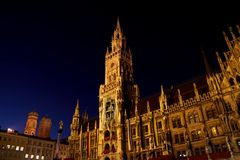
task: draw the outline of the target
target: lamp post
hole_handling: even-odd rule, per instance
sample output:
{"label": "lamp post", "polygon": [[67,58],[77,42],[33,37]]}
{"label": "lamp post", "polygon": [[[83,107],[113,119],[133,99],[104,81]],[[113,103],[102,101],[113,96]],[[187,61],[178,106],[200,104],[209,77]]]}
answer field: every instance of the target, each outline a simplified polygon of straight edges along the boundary
{"label": "lamp post", "polygon": [[59,125],[58,134],[56,147],[55,156],[54,160],[59,160],[60,159],[59,156],[60,140],[61,134],[62,134],[63,126],[63,122],[62,119],[59,123]]}

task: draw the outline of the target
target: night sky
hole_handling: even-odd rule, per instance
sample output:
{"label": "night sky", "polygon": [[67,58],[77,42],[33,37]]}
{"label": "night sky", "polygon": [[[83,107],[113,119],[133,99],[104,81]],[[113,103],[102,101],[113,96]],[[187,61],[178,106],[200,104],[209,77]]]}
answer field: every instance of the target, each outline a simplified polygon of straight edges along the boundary
{"label": "night sky", "polygon": [[[57,138],[57,129],[59,120],[63,120],[64,124],[63,137],[68,137],[70,125],[77,99],[79,99],[80,107],[80,112],[87,111],[90,117],[98,116],[98,95],[99,85],[104,83],[104,57],[107,46],[110,46],[111,38],[116,25],[117,15],[109,16],[111,12],[106,12],[98,13],[103,10],[92,10],[90,14],[82,14],[82,10],[74,4],[66,6],[63,4],[56,7],[43,6],[21,6],[1,7],[0,16],[0,123],[1,129],[11,128],[23,132],[28,113],[36,110],[39,114],[39,123],[42,116],[48,115],[52,119],[53,125],[51,133],[52,138]],[[216,50],[222,51],[226,49],[222,34],[222,31],[228,31],[228,26],[233,25],[240,24],[240,14],[222,14],[221,10],[214,10],[213,14],[196,14],[192,13],[182,14],[170,14],[167,12],[161,12],[161,14],[148,14],[143,12],[138,15],[131,14],[123,16],[119,16],[122,28],[127,40],[127,44],[131,49],[133,56],[135,82],[139,85],[141,98],[159,91],[162,83],[165,89],[173,84],[177,84],[201,75],[205,73],[201,52],[202,47],[213,70],[218,70],[217,61],[214,54]]]}

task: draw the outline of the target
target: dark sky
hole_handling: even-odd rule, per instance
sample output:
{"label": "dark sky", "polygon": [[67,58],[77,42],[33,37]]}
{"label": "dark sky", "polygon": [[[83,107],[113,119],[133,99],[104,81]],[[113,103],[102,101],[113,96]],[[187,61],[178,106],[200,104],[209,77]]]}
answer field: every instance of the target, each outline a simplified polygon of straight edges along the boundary
{"label": "dark sky", "polygon": [[[86,110],[91,118],[98,115],[98,95],[99,85],[104,82],[104,58],[106,47],[110,45],[112,34],[115,28],[117,17],[116,15],[110,16],[111,12],[104,11],[100,14],[100,10],[91,9],[91,14],[82,14],[83,7],[79,8],[74,4],[65,6],[63,3],[62,5],[54,7],[46,5],[42,6],[35,5],[31,6],[26,5],[2,7],[0,13],[0,106],[1,110],[0,119],[0,124],[3,130],[10,127],[19,131],[23,132],[28,113],[34,110],[39,113],[39,121],[43,115],[47,115],[52,119],[53,125],[51,135],[55,139],[57,135],[57,129],[59,120],[64,120],[64,126],[63,137],[67,137],[69,130],[72,117],[77,99],[79,99],[81,113]],[[128,46],[131,48],[133,56],[135,82],[139,84],[141,97],[150,95],[160,90],[161,83],[166,88],[172,84],[176,84],[192,78],[201,75],[205,72],[200,51],[203,47],[212,69],[217,69],[217,65],[215,57],[215,50],[224,50],[225,46],[222,34],[222,31],[227,29],[229,25],[233,25],[240,24],[240,14],[224,14],[220,9],[208,14],[191,13],[183,14],[165,12],[150,14],[143,12],[139,15],[133,14],[125,15],[120,17],[121,26],[126,36]]]}

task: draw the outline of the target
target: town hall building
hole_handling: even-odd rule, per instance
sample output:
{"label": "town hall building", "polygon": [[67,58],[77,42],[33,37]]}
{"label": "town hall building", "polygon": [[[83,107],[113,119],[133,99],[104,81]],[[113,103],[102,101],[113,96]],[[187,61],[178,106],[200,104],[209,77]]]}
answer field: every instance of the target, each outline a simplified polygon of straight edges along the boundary
{"label": "town hall building", "polygon": [[111,45],[107,50],[105,56],[105,78],[104,83],[99,86],[99,116],[96,118],[89,118],[85,112],[81,117],[79,103],[77,102],[71,125],[70,126],[71,132],[68,138],[69,146],[69,158],[76,160],[129,160],[158,158],[205,157],[213,159],[217,157],[225,158],[234,157],[240,148],[240,45],[240,30],[237,25],[238,32],[236,36],[230,27],[230,37],[224,31],[224,37],[229,50],[224,53],[225,60],[221,59],[219,53],[216,53],[218,62],[221,70],[215,73],[208,73],[205,75],[167,89],[161,86],[160,92],[140,100],[138,85],[134,83],[133,74],[132,53],[126,44],[126,40],[118,19],[112,38]]}

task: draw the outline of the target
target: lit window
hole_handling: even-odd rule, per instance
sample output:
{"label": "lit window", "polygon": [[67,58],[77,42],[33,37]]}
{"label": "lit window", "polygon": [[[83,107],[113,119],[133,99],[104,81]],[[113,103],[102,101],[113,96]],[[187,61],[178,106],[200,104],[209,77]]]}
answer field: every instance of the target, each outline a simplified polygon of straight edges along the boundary
{"label": "lit window", "polygon": [[11,149],[15,149],[15,146],[13,145],[12,144]]}
{"label": "lit window", "polygon": [[19,146],[16,146],[16,150],[19,151]]}
{"label": "lit window", "polygon": [[24,149],[24,147],[22,147],[21,146],[20,151],[23,151]]}
{"label": "lit window", "polygon": [[39,159],[39,155],[38,156],[37,154],[36,159]]}
{"label": "lit window", "polygon": [[28,158],[28,154],[25,154],[25,158]]}
{"label": "lit window", "polygon": [[213,127],[211,128],[212,132],[212,136],[217,136],[217,132],[216,127]]}
{"label": "lit window", "polygon": [[7,149],[10,149],[10,145],[7,145]]}
{"label": "lit window", "polygon": [[44,156],[42,156],[41,159],[44,160]]}
{"label": "lit window", "polygon": [[31,155],[31,159],[35,158],[34,157],[34,155]]}

